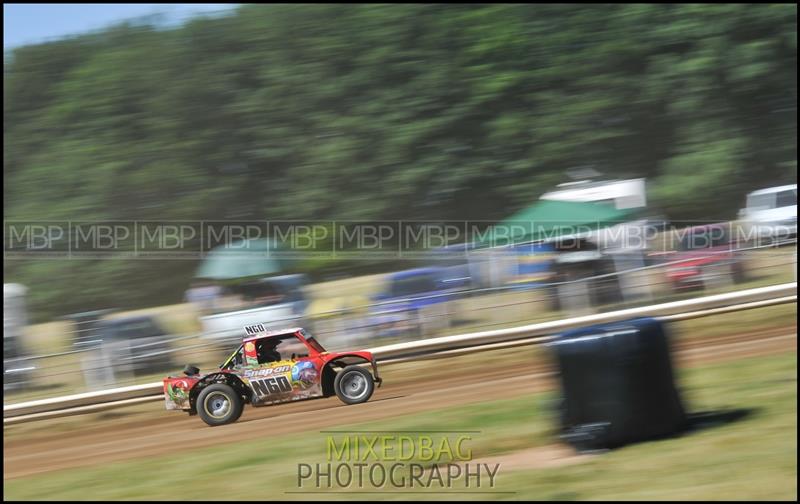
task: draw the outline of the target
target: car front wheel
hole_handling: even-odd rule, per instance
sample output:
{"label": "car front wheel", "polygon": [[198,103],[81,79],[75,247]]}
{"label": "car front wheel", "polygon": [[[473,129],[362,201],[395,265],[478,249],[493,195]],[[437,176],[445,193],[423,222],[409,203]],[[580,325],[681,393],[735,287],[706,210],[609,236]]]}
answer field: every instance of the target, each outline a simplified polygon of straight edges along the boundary
{"label": "car front wheel", "polygon": [[197,412],[204,422],[211,426],[217,426],[235,422],[241,415],[243,408],[243,401],[233,388],[225,384],[214,384],[208,386],[200,392],[197,401]]}
{"label": "car front wheel", "polygon": [[371,373],[363,368],[355,365],[351,365],[339,371],[334,381],[334,389],[336,394],[343,403],[350,404],[357,404],[365,402],[370,398],[374,390],[374,382]]}

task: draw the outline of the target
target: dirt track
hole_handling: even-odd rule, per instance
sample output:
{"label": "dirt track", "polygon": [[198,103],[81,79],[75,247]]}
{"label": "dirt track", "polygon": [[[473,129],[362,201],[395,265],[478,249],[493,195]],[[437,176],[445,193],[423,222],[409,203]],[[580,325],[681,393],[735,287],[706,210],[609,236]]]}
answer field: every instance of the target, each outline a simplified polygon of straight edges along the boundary
{"label": "dirt track", "polygon": [[[458,368],[458,358],[451,358],[446,380],[411,374],[393,376],[391,365],[384,369],[385,384],[368,403],[355,406],[344,406],[336,397],[263,408],[247,408],[238,423],[211,429],[196,417],[163,410],[160,403],[152,404],[144,413],[104,415],[93,422],[62,423],[50,433],[42,426],[59,420],[44,420],[34,434],[14,435],[16,426],[4,427],[4,480],[67,468],[92,465],[135,458],[177,453],[191,447],[196,448],[261,437],[311,431],[482,401],[507,398],[554,387],[552,368],[544,358],[499,368],[491,366],[492,371],[476,373],[472,367]],[[714,338],[678,341],[674,348],[676,366],[681,367],[748,356],[764,355],[786,351],[796,351],[797,336],[796,327]],[[311,411],[320,412],[324,410],[324,414],[308,415]]]}

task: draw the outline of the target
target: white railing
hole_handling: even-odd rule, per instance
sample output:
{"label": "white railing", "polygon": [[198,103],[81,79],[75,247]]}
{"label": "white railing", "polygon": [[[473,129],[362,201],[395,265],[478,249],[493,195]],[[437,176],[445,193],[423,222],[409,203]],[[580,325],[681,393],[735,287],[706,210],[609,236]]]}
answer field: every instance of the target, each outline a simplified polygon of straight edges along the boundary
{"label": "white railing", "polygon": [[[331,350],[370,345],[366,340],[387,338],[428,337],[457,323],[466,304],[472,305],[470,312],[478,317],[468,330],[477,331],[505,324],[524,324],[530,317],[526,315],[517,320],[496,321],[492,313],[495,309],[512,310],[514,306],[528,305],[536,311],[552,310],[554,300],[562,304],[561,309],[566,312],[586,312],[595,308],[589,293],[591,282],[619,276],[623,301],[627,304],[653,303],[653,292],[673,289],[670,281],[665,275],[654,279],[653,272],[685,261],[774,247],[770,244],[720,251],[711,251],[699,256],[628,269],[577,279],[536,284],[536,288],[542,294],[518,296],[514,299],[478,301],[481,295],[519,291],[519,285],[471,289],[398,299],[271,320],[270,326],[304,326]],[[152,342],[102,345],[98,339],[97,344],[74,350],[4,359],[6,376],[24,388],[34,383],[75,383],[81,380],[74,375],[82,375],[84,390],[119,387],[136,383],[138,371],[146,371],[153,360],[170,360],[178,355],[205,362],[225,345],[241,338],[242,330],[222,331],[164,337]],[[703,288],[728,287],[734,280],[717,271],[718,282],[703,278]],[[747,272],[759,276],[762,270],[786,266],[788,262],[747,267]],[[435,307],[408,310],[405,304],[432,301]],[[617,287],[594,285],[594,291],[614,293]],[[406,326],[397,333],[390,326],[398,321]],[[44,397],[47,392],[29,392],[28,397]],[[562,292],[561,288],[580,284],[582,288]],[[790,262],[796,270],[796,257]],[[188,344],[186,340],[205,340]],[[526,307],[520,313],[531,313]],[[69,359],[60,359],[64,356],[76,357]]]}
{"label": "white railing", "polygon": [[[379,362],[393,362],[423,359],[495,348],[503,348],[543,342],[550,340],[547,336],[565,330],[585,325],[605,323],[643,316],[655,317],[667,321],[699,317],[778,304],[797,302],[797,282],[782,284],[653,305],[501,329],[448,336],[382,346],[368,349]],[[143,402],[163,399],[163,382],[152,383],[6,405],[3,406],[4,424],[18,423],[40,419],[86,413]]]}

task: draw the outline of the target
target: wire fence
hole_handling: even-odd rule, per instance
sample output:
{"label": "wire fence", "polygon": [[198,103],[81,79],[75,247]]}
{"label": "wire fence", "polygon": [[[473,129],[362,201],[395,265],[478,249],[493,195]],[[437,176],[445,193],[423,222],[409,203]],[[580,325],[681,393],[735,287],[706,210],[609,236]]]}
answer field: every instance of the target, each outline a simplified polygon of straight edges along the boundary
{"label": "wire fence", "polygon": [[[479,330],[594,312],[612,307],[631,307],[658,301],[670,301],[697,294],[697,290],[713,293],[741,288],[736,283],[768,280],[774,276],[776,284],[785,279],[792,264],[796,278],[796,254],[783,254],[779,261],[769,264],[749,265],[744,268],[746,279],[735,278],[733,266],[737,261],[747,261],[746,254],[770,245],[696,255],[689,259],[674,260],[618,271],[556,281],[460,290],[430,295],[409,297],[265,321],[272,327],[299,326],[307,328],[329,350],[393,343],[446,334],[450,331]],[[141,341],[110,342],[97,338],[93,344],[71,350],[4,360],[4,389],[12,400],[30,399],[66,392],[77,392],[134,383],[143,379],[176,372],[185,361],[213,367],[235,349],[242,336],[241,332],[222,331],[218,333],[179,334]],[[684,285],[674,274],[681,264],[690,261],[694,264],[709,259],[688,277],[691,281]],[[77,340],[77,333],[64,336]],[[726,260],[713,260],[722,256]]]}

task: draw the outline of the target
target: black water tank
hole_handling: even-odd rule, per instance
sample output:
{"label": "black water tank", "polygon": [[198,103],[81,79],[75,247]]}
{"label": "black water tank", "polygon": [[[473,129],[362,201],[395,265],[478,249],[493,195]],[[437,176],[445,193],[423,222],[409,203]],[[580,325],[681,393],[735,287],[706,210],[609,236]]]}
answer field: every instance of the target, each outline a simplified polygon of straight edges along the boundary
{"label": "black water tank", "polygon": [[550,345],[554,350],[559,364],[562,398],[560,405],[561,438],[581,451],[618,447],[629,443],[668,436],[686,428],[686,417],[679,393],[675,386],[667,333],[662,323],[650,317],[630,320],[575,329],[563,333]]}

